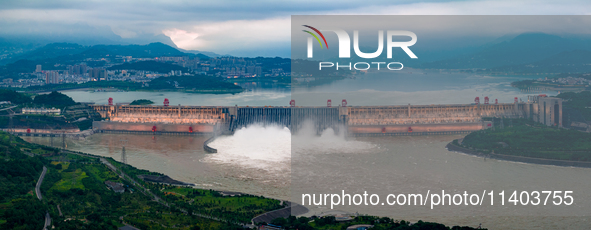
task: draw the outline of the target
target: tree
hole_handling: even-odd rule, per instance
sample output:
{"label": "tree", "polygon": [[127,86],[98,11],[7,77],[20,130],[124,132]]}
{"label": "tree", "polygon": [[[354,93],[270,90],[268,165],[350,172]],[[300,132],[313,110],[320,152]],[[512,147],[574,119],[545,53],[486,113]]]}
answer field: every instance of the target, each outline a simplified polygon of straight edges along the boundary
{"label": "tree", "polygon": [[134,101],[129,104],[131,105],[147,105],[154,104],[154,102],[150,100],[144,99],[137,99],[139,100],[134,100]]}
{"label": "tree", "polygon": [[284,226],[289,222],[284,218],[280,218],[282,217],[274,219],[271,222],[271,224],[280,226]]}
{"label": "tree", "polygon": [[0,90],[0,101],[9,101],[13,104],[22,104],[31,103],[32,101],[31,97],[25,96],[25,95],[12,90]]}
{"label": "tree", "polygon": [[46,94],[38,95],[34,98],[33,103],[37,104],[62,108],[68,106],[76,104],[76,102],[70,97],[64,94],[60,93],[56,91],[54,91],[49,94]]}

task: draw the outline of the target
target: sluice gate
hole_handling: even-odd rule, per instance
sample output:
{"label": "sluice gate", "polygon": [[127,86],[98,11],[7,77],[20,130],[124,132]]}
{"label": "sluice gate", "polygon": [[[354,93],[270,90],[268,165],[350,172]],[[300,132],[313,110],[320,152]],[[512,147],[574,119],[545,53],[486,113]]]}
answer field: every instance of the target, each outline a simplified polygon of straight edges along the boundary
{"label": "sluice gate", "polygon": [[318,134],[327,128],[331,128],[338,132],[340,126],[344,124],[344,121],[339,114],[339,108],[311,107],[241,107],[237,109],[237,115],[235,121],[232,121],[230,126],[233,132],[234,130],[256,124],[265,125],[277,125],[287,127],[291,130],[292,133],[298,132],[300,129],[307,125],[313,128]]}
{"label": "sluice gate", "polygon": [[272,125],[272,124],[281,126],[290,127],[291,113],[291,108],[287,107],[238,107],[237,112],[236,121],[232,125],[232,130],[238,129],[244,127],[255,124],[266,125]]}

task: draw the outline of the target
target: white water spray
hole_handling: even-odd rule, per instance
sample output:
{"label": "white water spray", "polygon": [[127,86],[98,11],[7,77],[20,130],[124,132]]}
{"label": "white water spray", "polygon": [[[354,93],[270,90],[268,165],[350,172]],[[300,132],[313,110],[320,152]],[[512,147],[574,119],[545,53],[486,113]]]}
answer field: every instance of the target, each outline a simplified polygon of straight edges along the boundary
{"label": "white water spray", "polygon": [[282,170],[288,168],[291,157],[290,148],[291,143],[290,132],[288,128],[277,126],[272,126],[253,125],[238,130],[231,136],[225,136],[217,138],[214,142],[210,143],[210,147],[215,148],[219,151],[208,156],[208,160],[225,164],[229,164],[249,168],[253,168],[269,170]]}
{"label": "white water spray", "polygon": [[238,130],[231,136],[225,136],[217,138],[214,142],[210,143],[210,147],[218,149],[217,153],[209,155],[205,160],[214,162],[247,168],[261,169],[268,171],[285,171],[289,173],[291,166],[292,154],[299,156],[313,157],[314,154],[329,154],[333,153],[344,154],[355,154],[362,153],[374,147],[373,145],[365,142],[351,140],[347,140],[343,132],[337,133],[331,128],[325,130],[318,136],[312,123],[308,121],[299,131],[296,135],[291,135],[289,128],[272,125],[268,125],[264,126],[259,124],[252,125]]}

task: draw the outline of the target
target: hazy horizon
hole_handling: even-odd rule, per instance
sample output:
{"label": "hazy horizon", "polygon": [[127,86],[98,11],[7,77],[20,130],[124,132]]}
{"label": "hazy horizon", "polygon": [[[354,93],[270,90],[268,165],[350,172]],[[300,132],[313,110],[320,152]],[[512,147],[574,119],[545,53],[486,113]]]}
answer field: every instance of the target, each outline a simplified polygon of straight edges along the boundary
{"label": "hazy horizon", "polygon": [[147,5],[137,1],[100,1],[80,2],[64,0],[47,2],[43,1],[17,1],[10,0],[0,3],[0,37],[11,37],[36,39],[44,42],[75,41],[88,44],[146,44],[152,42],[162,42],[182,49],[213,52],[217,54],[250,57],[260,56],[273,57],[290,57],[290,15],[480,15],[586,15],[591,7],[582,7],[591,3],[577,0],[555,3],[548,1],[446,1],[442,2],[430,1],[377,1],[371,2],[345,1],[312,2],[290,1],[275,2],[262,0],[244,2],[228,1],[205,2],[154,1]]}

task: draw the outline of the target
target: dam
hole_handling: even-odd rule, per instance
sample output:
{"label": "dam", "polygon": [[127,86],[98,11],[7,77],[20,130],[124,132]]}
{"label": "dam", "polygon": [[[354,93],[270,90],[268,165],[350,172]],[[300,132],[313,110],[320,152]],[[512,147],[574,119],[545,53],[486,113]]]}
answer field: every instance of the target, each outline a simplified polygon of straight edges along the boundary
{"label": "dam", "polygon": [[358,106],[346,106],[346,103],[334,107],[329,104],[325,107],[295,106],[295,102],[289,106],[262,106],[258,107],[238,106],[177,106],[165,105],[161,106],[147,105],[91,105],[93,109],[99,113],[104,120],[93,122],[93,129],[97,132],[130,133],[145,133],[176,135],[219,134],[231,134],[238,129],[252,124],[277,125],[288,127],[294,134],[306,124],[312,125],[318,133],[328,128],[354,136],[377,135],[419,135],[467,133],[491,127],[492,123],[485,118],[525,118],[551,126],[562,127],[562,99],[540,95],[528,97],[528,102],[500,103],[488,104],[488,99],[481,105],[478,98],[471,104],[431,105]]}

